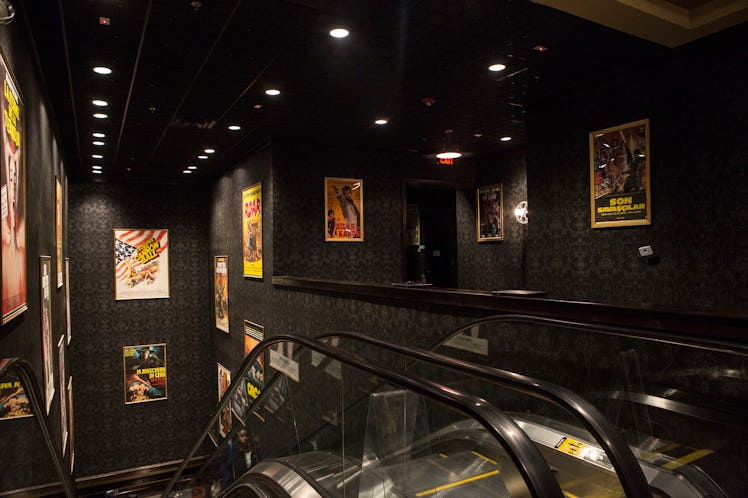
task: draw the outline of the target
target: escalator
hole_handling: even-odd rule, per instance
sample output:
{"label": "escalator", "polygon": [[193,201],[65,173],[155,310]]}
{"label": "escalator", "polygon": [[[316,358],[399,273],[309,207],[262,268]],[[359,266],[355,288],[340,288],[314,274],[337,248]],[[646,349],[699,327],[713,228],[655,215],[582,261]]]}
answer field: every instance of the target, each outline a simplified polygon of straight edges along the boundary
{"label": "escalator", "polygon": [[[209,496],[378,497],[527,496],[564,497],[552,472],[533,443],[512,419],[481,399],[418,377],[377,366],[362,358],[309,339],[279,335],[260,344],[247,359],[184,463],[183,468],[199,450],[208,451],[214,446],[211,456],[190,485],[191,490],[203,489]],[[265,370],[270,380],[255,401],[242,410],[232,398],[241,394],[246,376],[257,357],[267,353],[270,359]],[[180,474],[176,474],[162,496],[196,494],[186,489],[172,489]],[[230,426],[222,414],[231,409]],[[467,423],[471,426],[456,431],[455,425]]]}

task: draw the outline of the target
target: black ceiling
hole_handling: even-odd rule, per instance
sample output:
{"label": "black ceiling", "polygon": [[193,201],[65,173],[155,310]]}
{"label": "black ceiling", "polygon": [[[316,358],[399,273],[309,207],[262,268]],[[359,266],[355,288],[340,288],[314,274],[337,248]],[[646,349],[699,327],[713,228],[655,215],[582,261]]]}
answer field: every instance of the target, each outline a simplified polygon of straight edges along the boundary
{"label": "black ceiling", "polygon": [[[525,107],[528,102],[634,64],[668,49],[525,0],[201,0],[17,0],[34,38],[71,176],[91,176],[91,165],[102,165],[104,178],[158,178],[190,181],[211,176],[237,161],[270,136],[434,154],[447,129],[454,130],[449,139],[467,153],[478,154],[524,145]],[[352,34],[345,39],[334,39],[327,33],[336,26],[345,26]],[[113,74],[102,77],[91,70],[98,65],[112,67]],[[104,146],[94,146],[92,132],[105,132]],[[497,61],[506,64],[506,70],[494,74],[486,68]],[[206,160],[196,159],[207,146],[217,150]],[[104,110],[91,105],[94,98],[110,102]],[[273,87],[283,92],[277,97],[266,96],[264,90]],[[192,176],[181,173],[189,165],[199,166]],[[379,127],[372,122],[382,116],[390,122]],[[101,121],[91,115],[104,111],[109,117]],[[241,131],[228,131],[230,123],[242,125]],[[436,100],[430,107],[421,102],[425,96]],[[533,49],[540,44],[549,48],[544,53]],[[499,142],[501,136],[512,136],[512,142]],[[109,25],[100,24],[100,17],[110,18]]]}

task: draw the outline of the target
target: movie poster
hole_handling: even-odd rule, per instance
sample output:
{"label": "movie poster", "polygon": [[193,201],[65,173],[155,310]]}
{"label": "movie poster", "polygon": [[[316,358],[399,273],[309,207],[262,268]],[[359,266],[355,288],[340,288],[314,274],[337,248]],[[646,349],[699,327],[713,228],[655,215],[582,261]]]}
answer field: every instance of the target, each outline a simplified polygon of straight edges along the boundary
{"label": "movie poster", "polygon": [[591,228],[644,225],[651,225],[651,207],[649,131],[649,120],[646,119],[589,133],[590,160]]}
{"label": "movie poster", "polygon": [[67,396],[67,385],[65,381],[65,353],[66,339],[64,335],[61,335],[57,345],[59,358],[58,365],[58,373],[60,392],[60,414],[61,434],[62,442],[61,440],[62,455],[65,455],[68,438],[68,419]]}
{"label": "movie poster", "polygon": [[243,276],[248,277],[259,278],[263,278],[263,250],[262,227],[262,184],[258,183],[242,191],[242,235],[243,257]]}
{"label": "movie poster", "polygon": [[214,298],[215,320],[216,328],[229,334],[229,316],[228,305],[229,301],[228,282],[228,256],[216,256],[214,259]]}
{"label": "movie poster", "polygon": [[66,324],[67,344],[71,344],[70,343],[72,337],[71,318],[70,297],[69,274],[69,258],[65,258],[65,264],[64,268],[65,274],[65,292],[66,314]]}
{"label": "movie poster", "polygon": [[56,191],[56,200],[55,204],[56,208],[56,253],[57,289],[63,286],[63,249],[62,245],[63,235],[62,218],[63,220],[62,205],[62,200],[63,190],[59,178],[55,177]]}
{"label": "movie poster", "polygon": [[55,392],[54,379],[53,352],[54,348],[52,335],[51,294],[51,256],[40,256],[40,305],[42,336],[45,393],[46,407],[46,412],[48,415]]}
{"label": "movie poster", "polygon": [[0,420],[5,420],[32,416],[31,406],[27,395],[24,388],[21,384],[20,380],[15,377],[10,375],[5,375],[0,381]]}
{"label": "movie poster", "polygon": [[124,389],[125,404],[130,404],[167,399],[168,394],[167,387],[167,374],[166,343],[154,344],[131,346],[123,347]]}
{"label": "movie poster", "polygon": [[75,458],[74,443],[74,421],[73,417],[74,413],[73,406],[73,381],[71,376],[68,381],[67,389],[68,401],[68,413],[69,435],[70,459],[70,471],[72,474],[74,467]]}
{"label": "movie poster", "polygon": [[149,299],[154,298],[169,298],[168,230],[164,229],[114,229],[115,268],[115,300]]}
{"label": "movie poster", "polygon": [[[246,390],[249,397],[253,400],[257,398],[264,387],[264,358],[261,354],[254,363],[247,374],[246,383]],[[265,336],[264,327],[260,325],[244,319],[244,333],[245,331],[244,351],[245,357],[250,354],[259,343],[264,340]]]}
{"label": "movie poster", "polygon": [[[231,383],[231,372],[221,364],[217,362],[218,400],[220,401],[228,389]],[[232,423],[231,407],[229,403],[220,415],[218,423],[218,430],[220,435],[224,437],[231,431]]]}
{"label": "movie poster", "polygon": [[325,177],[325,241],[360,242],[364,240],[363,223],[363,179]]}
{"label": "movie poster", "polygon": [[496,241],[503,240],[504,233],[503,212],[503,187],[501,183],[476,189],[476,220],[477,242]]}
{"label": "movie poster", "polygon": [[3,89],[0,99],[2,112],[2,128],[0,132],[2,152],[0,156],[0,209],[2,214],[0,238],[1,244],[0,259],[2,269],[0,273],[2,284],[2,325],[27,310],[26,254],[25,154],[25,125],[24,106],[20,93],[2,52],[0,52],[0,77]]}

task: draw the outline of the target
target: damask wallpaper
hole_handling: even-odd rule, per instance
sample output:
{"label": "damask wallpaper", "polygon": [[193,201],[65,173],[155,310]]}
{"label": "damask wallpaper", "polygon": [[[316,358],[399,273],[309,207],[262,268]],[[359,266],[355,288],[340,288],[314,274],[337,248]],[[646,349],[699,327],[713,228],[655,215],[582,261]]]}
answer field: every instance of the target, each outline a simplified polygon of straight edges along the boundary
{"label": "damask wallpaper", "polygon": [[[76,468],[78,475],[90,475],[164,462],[184,457],[206,419],[215,398],[208,395],[214,387],[210,350],[212,261],[208,251],[208,202],[200,187],[134,184],[123,185],[73,181],[70,190],[70,276],[73,334],[69,353],[71,372],[75,380],[75,416]],[[165,299],[114,301],[114,228],[165,228],[169,230],[170,297]],[[166,401],[124,405],[122,346],[166,342],[169,391]]]}

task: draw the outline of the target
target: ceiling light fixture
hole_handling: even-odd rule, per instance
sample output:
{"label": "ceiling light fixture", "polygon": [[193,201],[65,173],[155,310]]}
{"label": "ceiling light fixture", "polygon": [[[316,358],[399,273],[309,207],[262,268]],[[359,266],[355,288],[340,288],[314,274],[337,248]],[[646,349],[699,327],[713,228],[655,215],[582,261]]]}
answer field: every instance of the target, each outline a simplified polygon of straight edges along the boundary
{"label": "ceiling light fixture", "polygon": [[513,139],[509,136],[504,136],[500,138],[500,141],[505,142],[511,141]]}
{"label": "ceiling light fixture", "polygon": [[279,90],[275,89],[269,89],[265,91],[266,94],[270,96],[276,96],[280,94],[281,93]]}
{"label": "ceiling light fixture", "polygon": [[388,123],[388,120],[384,119],[377,119],[376,121],[375,119],[375,124],[380,125],[384,125]]}
{"label": "ceiling light fixture", "polygon": [[102,166],[98,165],[93,165],[92,168],[94,170],[101,170],[102,168]]}
{"label": "ceiling light fixture", "polygon": [[489,71],[496,72],[502,71],[502,70],[506,69],[506,66],[503,64],[498,63],[496,64],[491,65],[488,67]]}
{"label": "ceiling light fixture", "polygon": [[548,47],[540,45],[537,45],[533,47],[533,51],[534,50],[541,53],[544,52],[548,51]]}
{"label": "ceiling light fixture", "polygon": [[516,206],[514,212],[515,217],[516,221],[523,225],[528,223],[528,201],[520,201]]}
{"label": "ceiling light fixture", "polygon": [[93,71],[98,74],[104,75],[108,75],[112,73],[112,71],[110,68],[103,66],[98,66],[93,68]]}
{"label": "ceiling light fixture", "polygon": [[329,32],[330,36],[334,37],[335,38],[344,38],[348,36],[349,35],[349,31],[347,29],[343,28],[337,28],[333,29]]}
{"label": "ceiling light fixture", "polygon": [[94,132],[92,135],[93,137],[98,138],[104,138],[107,136],[103,133],[99,132]]}
{"label": "ceiling light fixture", "polygon": [[450,129],[446,129],[442,138],[442,143],[439,151],[436,155],[437,158],[442,159],[455,159],[461,157],[461,154],[456,146],[450,144],[450,136],[454,131]]}
{"label": "ceiling light fixture", "polygon": [[232,131],[237,131],[241,129],[241,126],[237,125],[230,125],[229,124],[228,129]]}
{"label": "ceiling light fixture", "polygon": [[103,100],[95,99],[96,100],[92,100],[92,104],[98,107],[104,107],[108,106],[108,102]]}
{"label": "ceiling light fixture", "polygon": [[92,156],[91,157],[95,159],[103,159],[103,155],[97,154],[92,154]]}
{"label": "ceiling light fixture", "polygon": [[92,173],[95,174],[102,174],[102,171],[100,170],[92,170]]}
{"label": "ceiling light fixture", "polygon": [[207,148],[203,151],[207,154],[211,154],[215,153],[215,149],[209,148]]}
{"label": "ceiling light fixture", "polygon": [[186,169],[182,171],[182,173],[187,174],[191,174],[192,172],[191,170],[187,169]]}
{"label": "ceiling light fixture", "polygon": [[206,155],[201,155],[197,156],[198,158],[199,159],[203,160],[208,159],[208,156]]}
{"label": "ceiling light fixture", "polygon": [[104,119],[108,118],[108,115],[103,113],[94,113],[93,116],[94,117],[98,119]]}
{"label": "ceiling light fixture", "polygon": [[197,166],[191,165],[186,168],[189,170],[196,170],[197,168]]}
{"label": "ceiling light fixture", "polygon": [[101,141],[93,141],[92,144],[96,146],[104,146],[105,144],[105,142]]}

